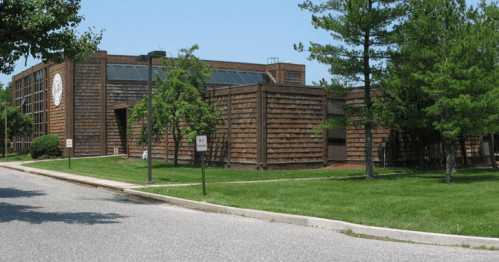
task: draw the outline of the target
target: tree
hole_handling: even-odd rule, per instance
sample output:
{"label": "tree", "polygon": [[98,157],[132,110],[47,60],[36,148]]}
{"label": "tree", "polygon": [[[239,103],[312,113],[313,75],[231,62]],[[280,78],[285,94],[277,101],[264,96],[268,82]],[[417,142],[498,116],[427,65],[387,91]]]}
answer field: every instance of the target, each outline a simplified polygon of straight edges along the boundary
{"label": "tree", "polygon": [[84,17],[77,14],[80,9],[80,0],[2,0],[0,3],[0,40],[0,73],[10,74],[14,69],[15,62],[24,56],[27,61],[28,55],[41,60],[45,62],[51,60],[57,63],[61,62],[66,59],[70,59],[77,62],[82,61],[89,55],[96,51],[97,47],[101,40],[103,33],[95,34],[90,30],[80,35],[75,29]]}
{"label": "tree", "polygon": [[[210,105],[204,100],[206,91],[206,83],[210,82],[210,77],[216,70],[193,55],[193,52],[199,48],[196,44],[188,49],[181,49],[177,59],[164,59],[160,68],[166,75],[166,79],[161,79],[158,75],[156,82],[157,89],[153,90],[152,111],[152,130],[154,142],[158,141],[164,134],[165,131],[173,136],[174,146],[174,164],[176,167],[178,160],[178,153],[181,141],[185,138],[190,142],[195,141],[196,135],[203,134],[210,132],[216,132],[214,126],[221,122],[222,110],[217,110],[215,104]],[[135,106],[132,111],[128,120],[129,126],[136,125],[147,116],[147,97],[144,97],[141,103]],[[147,143],[147,125],[144,125],[139,134],[139,144]]]}
{"label": "tree", "polygon": [[[7,137],[11,138],[19,134],[22,135],[31,135],[32,132],[33,120],[30,116],[22,114],[17,108],[14,108],[8,104],[7,109]],[[1,111],[0,116],[1,114],[0,121],[0,143],[2,155],[5,156],[5,105],[0,105]]]}
{"label": "tree", "polygon": [[[384,67],[384,61],[387,56],[387,51],[390,46],[389,38],[392,34],[391,27],[394,21],[402,11],[395,0],[331,0],[315,5],[309,0],[298,6],[302,8],[308,10],[314,14],[326,12],[328,14],[320,16],[312,15],[312,23],[316,28],[320,28],[330,32],[334,40],[342,42],[345,46],[334,43],[327,44],[311,43],[308,49],[310,53],[309,59],[330,65],[329,73],[336,77],[329,83],[323,79],[318,83],[328,92],[332,92],[341,95],[346,95],[349,91],[348,87],[363,82],[365,108],[351,107],[347,105],[342,106],[346,116],[340,123],[333,119],[324,124],[320,125],[318,130],[323,129],[329,129],[335,125],[348,123],[363,126],[365,131],[366,179],[374,179],[372,153],[372,128],[377,124],[373,112],[372,86],[378,84],[377,77]],[[294,48],[300,51],[304,50],[302,43]]]}
{"label": "tree", "polygon": [[9,103],[13,101],[13,95],[12,82],[9,82],[5,88],[3,88],[3,84],[0,83],[0,103],[3,102],[9,102]]}
{"label": "tree", "polygon": [[[477,134],[496,132],[498,128],[499,88],[498,52],[499,32],[497,31],[499,18],[499,9],[496,3],[488,5],[483,1],[477,9],[468,8],[464,0],[428,0],[424,1],[415,0],[409,1],[407,7],[408,13],[407,20],[401,25],[399,33],[400,47],[398,56],[404,58],[390,60],[398,64],[398,68],[404,68],[403,74],[397,73],[399,78],[405,75],[420,97],[417,102],[424,101],[418,109],[420,113],[420,117],[431,123],[434,129],[438,131],[445,146],[446,164],[446,182],[450,184],[451,174],[455,168],[455,144],[460,135],[467,136]],[[399,88],[405,88],[402,83]]]}

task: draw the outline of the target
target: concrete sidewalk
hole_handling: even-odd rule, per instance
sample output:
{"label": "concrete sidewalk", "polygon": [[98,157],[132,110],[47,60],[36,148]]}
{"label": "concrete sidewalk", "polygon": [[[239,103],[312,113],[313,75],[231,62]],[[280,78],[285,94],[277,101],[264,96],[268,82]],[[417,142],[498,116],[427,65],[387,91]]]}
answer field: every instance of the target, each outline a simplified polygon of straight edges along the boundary
{"label": "concrete sidewalk", "polygon": [[276,213],[264,211],[230,207],[195,201],[149,193],[136,190],[135,189],[147,187],[147,186],[96,178],[89,177],[23,166],[23,164],[33,162],[30,161],[26,162],[0,162],[0,167],[7,168],[27,173],[41,175],[64,180],[106,188],[122,191],[127,194],[158,200],[185,207],[207,211],[231,214],[260,219],[267,221],[287,223],[299,225],[329,229],[337,231],[350,230],[354,233],[398,240],[422,243],[450,245],[468,245],[474,247],[478,247],[482,246],[499,248],[499,238],[475,237],[432,233],[366,226],[340,221],[295,215]]}

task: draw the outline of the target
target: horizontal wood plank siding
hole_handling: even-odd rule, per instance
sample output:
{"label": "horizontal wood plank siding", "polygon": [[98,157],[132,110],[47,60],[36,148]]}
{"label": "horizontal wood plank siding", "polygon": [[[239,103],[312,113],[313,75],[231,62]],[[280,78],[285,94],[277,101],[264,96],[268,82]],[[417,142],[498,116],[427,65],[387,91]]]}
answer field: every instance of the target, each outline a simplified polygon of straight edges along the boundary
{"label": "horizontal wood plank siding", "polygon": [[[66,152],[66,128],[65,130],[66,122],[66,106],[67,106],[65,93],[67,92],[66,77],[66,66],[65,62],[60,64],[51,64],[49,71],[49,75],[50,77],[48,95],[49,93],[50,120],[49,133],[58,135],[61,143],[59,147],[64,155]],[[63,86],[61,101],[59,106],[55,106],[53,97],[52,92],[52,83],[54,78],[56,74],[60,75],[62,80]]]}
{"label": "horizontal wood plank siding", "polygon": [[[323,98],[321,94],[313,95],[307,94],[306,90],[302,90],[302,94],[298,93],[286,93],[284,89],[279,92],[266,92],[266,119],[267,123],[266,128],[267,143],[266,147],[267,165],[282,163],[301,163],[318,162],[323,161],[323,137],[322,133],[316,134],[309,132],[323,120]],[[269,168],[292,168],[293,165],[279,167],[275,166]]]}
{"label": "horizontal wood plank siding", "polygon": [[101,77],[100,62],[98,59],[96,63],[81,63],[75,65],[74,78],[75,85],[74,106],[74,150],[75,156],[96,156],[101,154],[100,150],[101,132],[100,101]]}

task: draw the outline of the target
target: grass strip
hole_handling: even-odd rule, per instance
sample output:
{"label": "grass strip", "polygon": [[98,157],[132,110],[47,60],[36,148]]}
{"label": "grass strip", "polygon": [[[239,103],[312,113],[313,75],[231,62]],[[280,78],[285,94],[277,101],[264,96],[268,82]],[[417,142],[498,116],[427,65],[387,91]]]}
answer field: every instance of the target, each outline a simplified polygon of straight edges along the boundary
{"label": "grass strip", "polygon": [[[31,156],[29,155],[22,155],[15,153],[10,153],[9,152],[7,161],[10,162],[28,161],[29,161],[33,160]],[[0,162],[4,162],[5,160],[5,156],[1,156],[0,158]]]}
{"label": "grass strip", "polygon": [[[34,163],[24,164],[27,166],[93,177],[138,184],[144,184],[147,179],[147,161],[140,159],[129,159],[122,157],[106,157],[102,158],[93,158],[71,159],[71,169],[68,169],[68,160],[50,161],[42,161]],[[241,181],[269,180],[278,179],[302,178],[335,177],[361,176],[365,175],[365,169],[356,169],[334,170],[329,169],[297,170],[263,171],[253,170],[241,170],[212,167],[206,167],[206,183]],[[194,165],[180,165],[175,167],[170,163],[159,161],[152,161],[152,181],[157,184],[184,183],[201,183],[201,167]],[[378,174],[410,172],[413,169],[402,168],[379,168],[374,171]]]}
{"label": "grass strip", "polygon": [[484,169],[458,171],[453,176],[453,182],[449,185],[444,183],[444,172],[380,176],[373,181],[368,181],[363,178],[332,179],[241,184],[213,184],[207,186],[208,195],[203,196],[201,186],[147,188],[139,190],[153,193],[229,206],[339,220],[366,225],[429,232],[486,237],[499,237],[499,189],[499,173]]}

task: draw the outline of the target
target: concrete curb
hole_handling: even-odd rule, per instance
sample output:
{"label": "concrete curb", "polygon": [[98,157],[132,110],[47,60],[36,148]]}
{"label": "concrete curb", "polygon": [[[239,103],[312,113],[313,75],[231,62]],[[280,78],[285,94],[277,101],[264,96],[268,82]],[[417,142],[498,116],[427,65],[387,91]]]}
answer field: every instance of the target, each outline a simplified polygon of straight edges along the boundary
{"label": "concrete curb", "polygon": [[11,163],[9,164],[1,164],[0,167],[3,167],[23,172],[45,176],[100,187],[123,191],[124,193],[151,199],[167,202],[172,204],[200,210],[243,216],[271,222],[278,222],[328,229],[337,231],[350,230],[354,233],[405,241],[410,241],[419,243],[453,245],[468,245],[474,247],[478,247],[482,246],[499,248],[499,238],[476,237],[468,236],[433,233],[395,229],[367,226],[340,221],[305,216],[276,213],[265,211],[247,209],[231,207],[184,199],[144,192],[132,189],[139,187],[133,184],[70,174],[60,172],[20,166],[23,163]]}
{"label": "concrete curb", "polygon": [[243,216],[271,222],[277,222],[293,224],[305,226],[329,229],[337,231],[350,230],[355,233],[379,237],[386,237],[391,239],[421,243],[451,245],[469,245],[475,247],[483,246],[490,247],[499,247],[499,238],[474,237],[468,236],[442,234],[385,228],[361,225],[335,220],[288,214],[275,213],[271,212],[247,209],[230,207],[178,198],[166,196],[129,189],[124,189],[125,193],[143,197],[167,202],[173,204],[186,207],[214,212]]}

